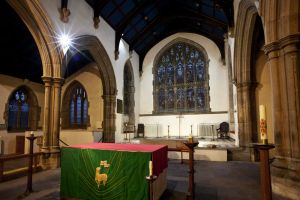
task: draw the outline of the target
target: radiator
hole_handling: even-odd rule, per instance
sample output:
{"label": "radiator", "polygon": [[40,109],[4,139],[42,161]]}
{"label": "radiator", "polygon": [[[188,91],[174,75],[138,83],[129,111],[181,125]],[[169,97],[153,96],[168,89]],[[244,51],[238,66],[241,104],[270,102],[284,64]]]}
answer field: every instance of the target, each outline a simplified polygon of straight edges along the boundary
{"label": "radiator", "polygon": [[207,123],[202,123],[197,125],[197,133],[198,137],[208,138],[212,138],[217,137],[217,130],[215,129],[219,128],[219,124]]}
{"label": "radiator", "polygon": [[162,131],[160,131],[162,127],[162,125],[158,124],[145,124],[145,137],[158,137],[160,136],[160,132]]}

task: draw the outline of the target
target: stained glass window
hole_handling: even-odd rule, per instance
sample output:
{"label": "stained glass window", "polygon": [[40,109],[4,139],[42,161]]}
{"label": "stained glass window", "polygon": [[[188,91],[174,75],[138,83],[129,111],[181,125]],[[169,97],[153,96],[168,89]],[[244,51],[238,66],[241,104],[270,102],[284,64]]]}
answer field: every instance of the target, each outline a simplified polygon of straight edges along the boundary
{"label": "stained glass window", "polygon": [[29,110],[30,106],[28,103],[28,91],[24,88],[22,87],[14,92],[9,101],[8,112],[8,131],[24,131],[28,129],[29,129]]}
{"label": "stained glass window", "polygon": [[209,86],[208,63],[208,59],[205,51],[201,46],[183,42],[177,42],[170,46],[169,46],[160,54],[154,67],[154,113],[170,113],[193,112],[210,112],[209,101]]}
{"label": "stained glass window", "polygon": [[86,128],[87,124],[88,106],[86,91],[84,89],[80,84],[75,84],[71,89],[72,91],[70,95],[71,95],[69,106],[70,106],[69,112],[70,114],[70,128]]}

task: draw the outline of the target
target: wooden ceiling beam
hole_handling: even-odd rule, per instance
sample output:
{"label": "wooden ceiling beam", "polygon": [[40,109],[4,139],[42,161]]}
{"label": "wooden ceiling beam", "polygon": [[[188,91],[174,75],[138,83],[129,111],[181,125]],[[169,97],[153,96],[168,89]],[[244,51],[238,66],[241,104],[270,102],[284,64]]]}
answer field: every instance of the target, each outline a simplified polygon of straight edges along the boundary
{"label": "wooden ceiling beam", "polygon": [[188,8],[183,8],[179,10],[176,10],[178,9],[173,10],[174,14],[179,13],[183,13],[188,16],[199,18],[203,21],[205,21],[210,24],[214,26],[217,26],[222,28],[225,29],[228,27],[228,24],[219,20],[216,19],[212,17]]}
{"label": "wooden ceiling beam", "polygon": [[127,14],[119,24],[116,29],[116,31],[121,33],[122,34],[124,30],[128,25],[132,19],[140,13],[141,13],[141,11],[145,9],[146,6],[153,2],[154,1],[148,0],[144,0],[144,1],[135,7],[131,12]]}
{"label": "wooden ceiling beam", "polygon": [[146,0],[144,1],[136,7],[135,7],[133,11],[132,11],[128,14],[125,17],[119,24],[121,24],[116,28],[115,33],[115,57],[116,61],[118,59],[119,51],[119,44],[122,37],[123,32],[126,27],[132,19],[142,11],[145,7],[151,3],[151,0]]}
{"label": "wooden ceiling beam", "polygon": [[86,0],[86,1],[93,9],[93,17],[94,27],[97,28],[99,27],[100,19],[99,20],[100,13],[101,11],[108,2],[110,0]]}
{"label": "wooden ceiling beam", "polygon": [[68,17],[69,17],[71,13],[69,9],[67,8],[68,6],[68,0],[61,0],[61,8],[59,10],[60,14],[60,18],[62,22],[67,23],[69,19]]}
{"label": "wooden ceiling beam", "polygon": [[142,37],[152,29],[159,23],[161,23],[163,18],[162,19],[159,15],[151,21],[146,27],[133,38],[130,42],[130,47],[131,45],[133,49],[134,48],[140,38]]}
{"label": "wooden ceiling beam", "polygon": [[[168,15],[168,16],[161,18],[162,17],[158,17],[152,21],[149,25],[131,40],[129,45],[130,45],[133,50],[137,44],[142,37],[146,34],[158,24],[161,23],[165,23],[161,26],[165,26],[165,24],[175,23],[179,28],[182,26],[186,26],[189,24],[191,24],[191,20],[195,22],[206,23],[208,23],[202,19],[199,18],[194,16],[178,15]],[[179,23],[178,19],[179,20],[183,20],[185,22],[183,23]],[[193,29],[197,29],[197,25],[193,26]],[[226,32],[225,28],[224,30],[223,28],[222,31]]]}

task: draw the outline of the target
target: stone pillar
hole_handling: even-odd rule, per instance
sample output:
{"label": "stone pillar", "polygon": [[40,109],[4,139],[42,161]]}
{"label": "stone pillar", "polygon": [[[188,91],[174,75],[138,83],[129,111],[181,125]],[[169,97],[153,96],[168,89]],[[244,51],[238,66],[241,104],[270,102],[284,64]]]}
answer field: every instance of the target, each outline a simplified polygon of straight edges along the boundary
{"label": "stone pillar", "polygon": [[232,72],[231,55],[230,48],[228,42],[228,36],[226,33],[224,41],[225,47],[225,54],[226,66],[228,73],[228,96],[229,100],[228,111],[229,118],[230,130],[234,130],[235,125],[234,120],[234,110],[233,93],[233,89]]}
{"label": "stone pillar", "polygon": [[60,121],[60,113],[61,95],[61,86],[63,82],[63,79],[61,78],[53,78],[53,111],[52,118],[53,116],[52,123],[52,132],[51,151],[54,152],[58,152],[60,151],[59,142]]}
{"label": "stone pillar", "polygon": [[42,77],[43,81],[45,85],[44,111],[43,122],[43,140],[42,151],[45,152],[49,152],[50,140],[50,110],[51,96],[51,92],[52,78],[50,77]]}
{"label": "stone pillar", "polygon": [[300,114],[300,98],[299,94],[300,88],[300,56],[299,52],[300,34],[296,35],[291,35],[269,44],[265,46],[265,53],[269,56],[268,65],[270,66],[273,100],[273,122],[275,141],[275,159],[271,166],[273,191],[286,197],[293,199],[298,199],[300,192],[300,142],[299,138],[300,132],[300,122],[299,118]]}
{"label": "stone pillar", "polygon": [[110,142],[114,143],[115,141],[115,129],[116,131],[115,122],[116,116],[115,112],[116,104],[116,95],[114,94],[110,95],[103,95],[104,103],[104,117],[103,138],[103,142]]}
{"label": "stone pillar", "polygon": [[239,137],[240,146],[245,147],[249,145],[249,143],[256,142],[257,142],[257,135],[256,130],[252,127],[256,126],[255,122],[253,120],[253,115],[256,113],[255,108],[255,99],[253,99],[253,93],[255,92],[255,88],[257,84],[255,83],[247,82],[249,83],[238,83],[237,86],[237,98],[238,100],[237,105],[238,111],[238,115]]}
{"label": "stone pillar", "polygon": [[129,118],[129,124],[135,124],[135,114],[134,110],[135,102],[134,98],[135,88],[132,82],[131,84],[130,82],[129,87],[129,91],[128,89],[129,95],[128,94],[129,100],[129,114],[128,112]]}

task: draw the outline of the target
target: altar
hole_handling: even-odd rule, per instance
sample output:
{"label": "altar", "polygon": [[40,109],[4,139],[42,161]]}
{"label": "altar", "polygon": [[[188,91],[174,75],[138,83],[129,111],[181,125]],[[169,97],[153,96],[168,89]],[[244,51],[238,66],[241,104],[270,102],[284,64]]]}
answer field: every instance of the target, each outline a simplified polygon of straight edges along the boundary
{"label": "altar", "polygon": [[167,162],[167,145],[131,144],[96,143],[92,144],[87,144],[75,145],[68,147],[63,147],[61,151],[61,198],[92,199],[128,199],[132,200],[137,199],[149,199],[149,192],[148,183],[145,177],[149,175],[149,161],[152,161],[154,175],[159,176],[154,183],[154,199],[158,199],[166,188]]}

